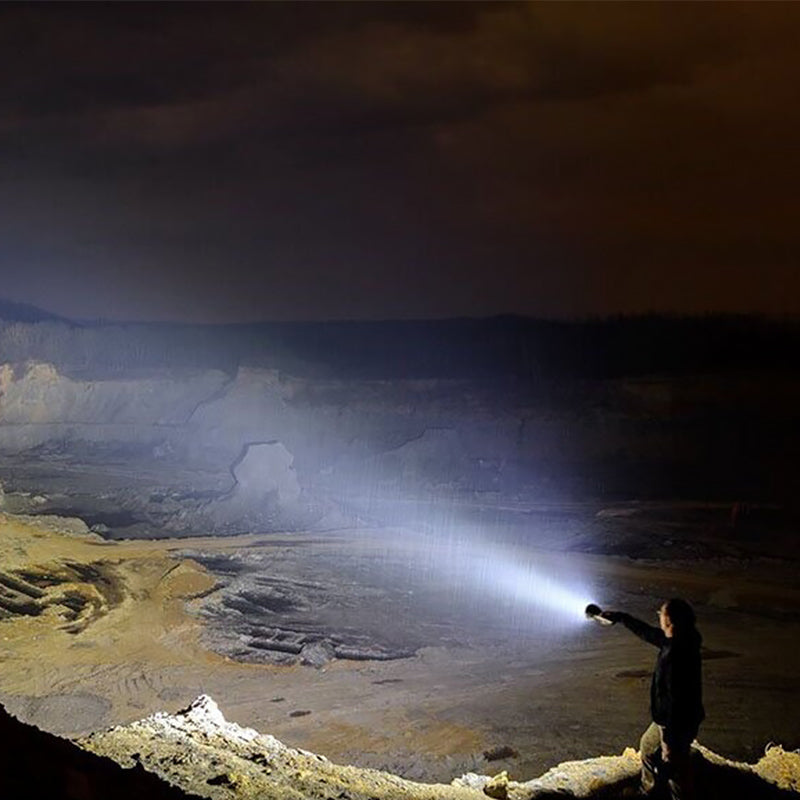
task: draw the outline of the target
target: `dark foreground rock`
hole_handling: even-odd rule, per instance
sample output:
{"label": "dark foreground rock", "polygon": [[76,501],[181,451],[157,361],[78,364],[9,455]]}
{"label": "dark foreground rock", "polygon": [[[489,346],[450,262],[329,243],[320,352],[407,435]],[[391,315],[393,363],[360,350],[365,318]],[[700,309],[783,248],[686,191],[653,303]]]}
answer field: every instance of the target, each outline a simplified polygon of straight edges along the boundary
{"label": "dark foreground rock", "polygon": [[83,750],[71,742],[40,730],[33,726],[20,722],[0,706],[0,796],[5,800],[20,800],[31,798],[78,800],[104,800],[109,797],[118,800],[133,800],[144,797],[150,800],[187,800],[198,796],[172,785],[134,760],[125,768],[110,758]]}

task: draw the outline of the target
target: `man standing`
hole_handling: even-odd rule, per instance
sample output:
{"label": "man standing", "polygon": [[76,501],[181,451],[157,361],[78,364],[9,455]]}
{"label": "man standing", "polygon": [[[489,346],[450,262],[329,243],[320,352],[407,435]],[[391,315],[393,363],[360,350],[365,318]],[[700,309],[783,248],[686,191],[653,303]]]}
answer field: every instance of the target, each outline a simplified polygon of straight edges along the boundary
{"label": "man standing", "polygon": [[686,800],[694,795],[690,765],[690,748],[705,715],[702,703],[701,668],[701,637],[695,626],[695,615],[690,605],[682,599],[674,598],[663,604],[659,611],[659,627],[654,627],[623,612],[603,611],[599,616],[611,623],[620,623],[640,638],[659,649],[651,684],[651,713],[653,721],[641,738],[640,747],[642,762],[642,789],[649,794],[656,788],[656,775],[665,776],[672,800]]}

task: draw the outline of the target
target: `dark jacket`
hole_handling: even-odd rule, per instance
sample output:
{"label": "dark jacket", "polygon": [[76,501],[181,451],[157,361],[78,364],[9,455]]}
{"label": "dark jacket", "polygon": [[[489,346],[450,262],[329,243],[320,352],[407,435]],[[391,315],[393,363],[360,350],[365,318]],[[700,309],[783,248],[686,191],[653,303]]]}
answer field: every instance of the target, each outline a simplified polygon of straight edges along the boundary
{"label": "dark jacket", "polygon": [[647,624],[623,612],[616,612],[614,621],[619,622],[640,638],[659,649],[651,684],[651,712],[653,721],[668,728],[695,733],[705,714],[702,703],[701,658],[700,649],[702,640],[698,631],[693,628],[687,633],[667,637],[661,629]]}

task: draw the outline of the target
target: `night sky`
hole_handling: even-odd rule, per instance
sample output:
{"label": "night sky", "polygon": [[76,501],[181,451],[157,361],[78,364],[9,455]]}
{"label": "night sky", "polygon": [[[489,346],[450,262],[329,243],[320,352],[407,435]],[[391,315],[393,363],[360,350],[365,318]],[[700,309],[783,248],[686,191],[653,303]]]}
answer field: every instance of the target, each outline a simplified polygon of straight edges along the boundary
{"label": "night sky", "polygon": [[363,3],[1,5],[0,10],[0,296],[75,318],[204,321],[417,318],[512,313],[556,318],[655,311],[800,313],[800,4],[643,4]]}

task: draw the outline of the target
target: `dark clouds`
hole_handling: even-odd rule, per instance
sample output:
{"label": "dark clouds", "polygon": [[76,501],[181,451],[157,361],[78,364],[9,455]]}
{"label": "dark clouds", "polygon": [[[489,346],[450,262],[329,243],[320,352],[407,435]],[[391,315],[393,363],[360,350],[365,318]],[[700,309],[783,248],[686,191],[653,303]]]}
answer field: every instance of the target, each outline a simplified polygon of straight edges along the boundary
{"label": "dark clouds", "polygon": [[0,6],[0,148],[0,237],[4,295],[75,316],[205,320],[431,316],[511,312],[550,316],[655,310],[800,312],[795,196],[800,174],[798,106],[800,7],[790,4],[681,4],[175,3],[171,4],[29,4]]}

